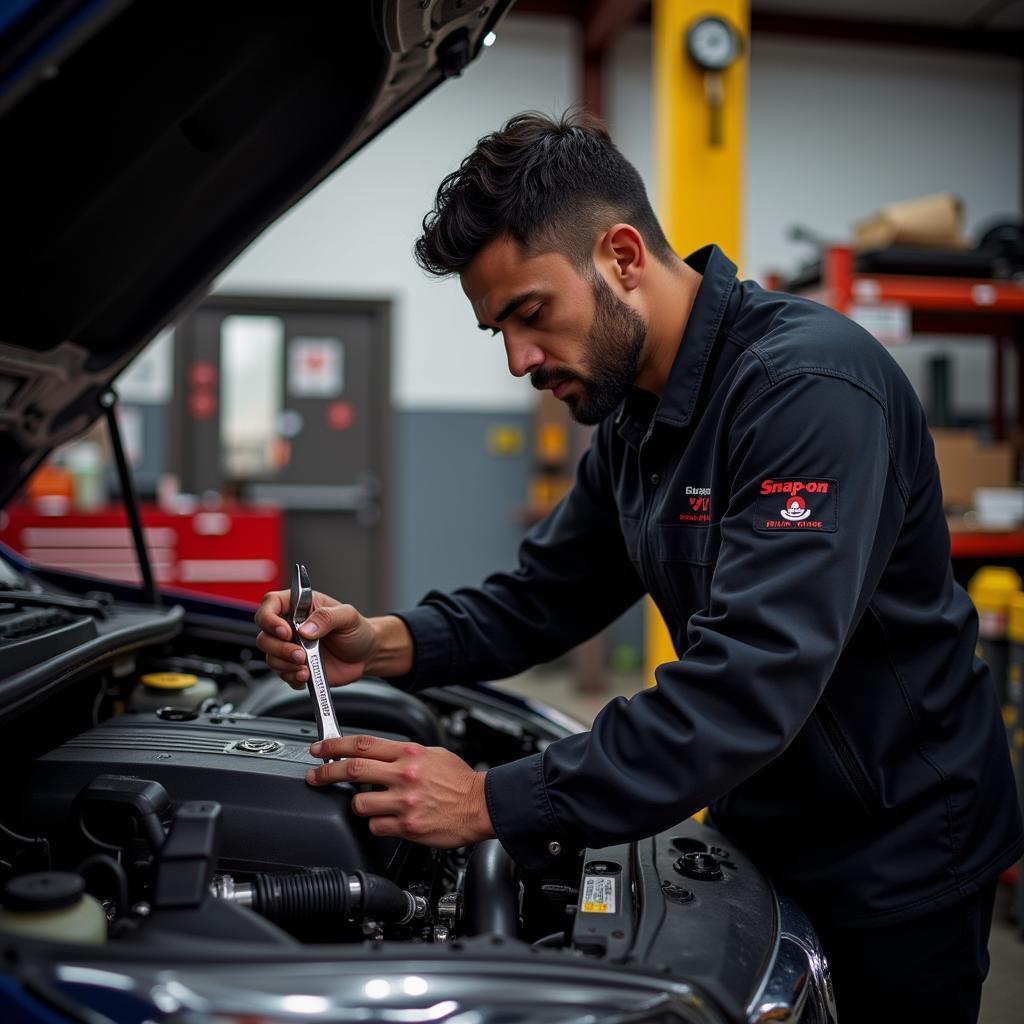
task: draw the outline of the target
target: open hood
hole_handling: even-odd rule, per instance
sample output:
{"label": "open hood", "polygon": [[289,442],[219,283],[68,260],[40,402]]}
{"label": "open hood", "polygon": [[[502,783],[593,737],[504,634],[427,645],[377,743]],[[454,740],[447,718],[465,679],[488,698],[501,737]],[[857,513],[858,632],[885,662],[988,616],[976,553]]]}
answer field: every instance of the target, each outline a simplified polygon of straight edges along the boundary
{"label": "open hood", "polygon": [[5,287],[0,322],[0,508],[53,448],[85,431],[101,414],[100,398],[120,371],[156,333],[202,295],[216,275],[263,230],[417,100],[474,58],[512,0],[346,0],[342,2],[259,0],[17,0],[0,15],[0,223],[4,224],[0,273]]}

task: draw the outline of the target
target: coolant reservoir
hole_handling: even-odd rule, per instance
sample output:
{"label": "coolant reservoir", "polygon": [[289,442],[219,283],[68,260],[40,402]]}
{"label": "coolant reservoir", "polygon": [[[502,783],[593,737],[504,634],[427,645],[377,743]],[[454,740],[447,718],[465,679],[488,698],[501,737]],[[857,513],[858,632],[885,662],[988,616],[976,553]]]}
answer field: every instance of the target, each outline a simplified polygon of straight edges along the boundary
{"label": "coolant reservoir", "polygon": [[218,690],[216,682],[212,679],[188,673],[159,672],[143,675],[131,695],[128,705],[135,711],[153,711],[170,704],[177,707],[197,708],[208,698],[217,696]]}
{"label": "coolant reservoir", "polygon": [[104,910],[97,900],[85,892],[84,879],[79,875],[66,872],[40,872],[14,878],[8,881],[3,890],[0,912],[0,932],[55,941],[100,944],[105,942],[107,934],[107,920]]}

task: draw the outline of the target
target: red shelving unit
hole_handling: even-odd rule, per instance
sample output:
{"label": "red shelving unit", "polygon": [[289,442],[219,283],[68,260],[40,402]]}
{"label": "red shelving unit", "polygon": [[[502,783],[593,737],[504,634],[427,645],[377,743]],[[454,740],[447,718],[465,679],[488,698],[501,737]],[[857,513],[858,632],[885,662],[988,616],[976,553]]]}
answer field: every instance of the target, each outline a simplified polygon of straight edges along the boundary
{"label": "red shelving unit", "polygon": [[[1024,439],[1024,282],[1002,280],[866,273],[855,270],[855,250],[846,246],[830,246],[823,253],[821,283],[802,293],[855,318],[858,311],[896,309],[909,315],[911,334],[972,334],[989,336],[994,347],[995,361],[992,385],[992,434],[997,441],[1007,438],[1007,427],[1004,397],[1005,350],[1012,346],[1016,352],[1016,436]],[[957,532],[952,535],[953,558],[1003,558],[1024,557],[1024,530],[1004,533],[980,532]],[[778,277],[768,282],[770,289],[779,287]]]}
{"label": "red shelving unit", "polygon": [[[1017,351],[1017,427],[1024,435],[1024,283],[1006,280],[863,273],[855,270],[855,250],[846,246],[830,246],[823,253],[821,284],[802,293],[855,318],[858,309],[903,308],[909,313],[911,333],[916,334],[979,334],[991,337],[995,353],[995,368],[993,376],[993,438],[1004,440],[1007,432],[1004,403],[1005,349],[1012,345]],[[768,287],[778,287],[778,278],[772,278]]]}

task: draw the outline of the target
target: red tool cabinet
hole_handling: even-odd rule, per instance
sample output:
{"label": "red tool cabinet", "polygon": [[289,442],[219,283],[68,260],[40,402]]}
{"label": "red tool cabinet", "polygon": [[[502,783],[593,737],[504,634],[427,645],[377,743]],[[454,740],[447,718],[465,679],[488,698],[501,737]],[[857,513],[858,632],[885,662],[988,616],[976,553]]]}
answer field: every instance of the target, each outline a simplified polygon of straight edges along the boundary
{"label": "red tool cabinet", "polygon": [[[155,579],[159,587],[257,604],[268,590],[281,587],[283,550],[281,513],[278,509],[226,506],[178,515],[144,504],[141,514]],[[127,516],[122,508],[112,507],[94,512],[44,515],[27,506],[13,506],[0,515],[0,540],[40,567],[75,572],[125,583],[140,583],[141,579]]]}

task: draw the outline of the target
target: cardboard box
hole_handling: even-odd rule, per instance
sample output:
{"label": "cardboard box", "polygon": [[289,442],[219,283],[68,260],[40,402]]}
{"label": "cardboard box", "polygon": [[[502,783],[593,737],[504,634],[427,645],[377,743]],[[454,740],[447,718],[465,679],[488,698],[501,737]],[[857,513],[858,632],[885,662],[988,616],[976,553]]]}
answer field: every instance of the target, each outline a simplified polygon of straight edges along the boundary
{"label": "cardboard box", "polygon": [[935,429],[931,431],[940,473],[945,508],[962,510],[972,507],[974,491],[979,488],[1012,486],[1014,482],[1016,455],[1013,445],[1007,442],[981,444],[973,432],[966,430]]}
{"label": "cardboard box", "polygon": [[952,193],[943,193],[888,205],[871,216],[855,223],[853,229],[853,241],[857,249],[872,249],[902,246],[950,249],[965,249],[970,247],[962,232],[962,201]]}

